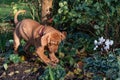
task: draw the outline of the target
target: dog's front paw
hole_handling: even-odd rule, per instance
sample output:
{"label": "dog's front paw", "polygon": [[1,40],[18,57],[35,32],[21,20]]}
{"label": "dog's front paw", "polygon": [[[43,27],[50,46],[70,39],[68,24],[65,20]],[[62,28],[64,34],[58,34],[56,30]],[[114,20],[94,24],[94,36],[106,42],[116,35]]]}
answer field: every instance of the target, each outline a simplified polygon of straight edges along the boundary
{"label": "dog's front paw", "polygon": [[52,66],[53,66],[53,67],[57,65],[56,63],[50,62],[46,64]]}
{"label": "dog's front paw", "polygon": [[55,55],[55,53],[50,53],[49,55],[51,62],[55,63],[56,65],[59,61],[59,60]]}
{"label": "dog's front paw", "polygon": [[56,64],[59,62],[59,59],[55,57],[53,57],[52,56],[51,61]]}
{"label": "dog's front paw", "polygon": [[56,63],[53,62],[49,60],[44,62],[46,63],[45,64],[52,66],[56,66]]}

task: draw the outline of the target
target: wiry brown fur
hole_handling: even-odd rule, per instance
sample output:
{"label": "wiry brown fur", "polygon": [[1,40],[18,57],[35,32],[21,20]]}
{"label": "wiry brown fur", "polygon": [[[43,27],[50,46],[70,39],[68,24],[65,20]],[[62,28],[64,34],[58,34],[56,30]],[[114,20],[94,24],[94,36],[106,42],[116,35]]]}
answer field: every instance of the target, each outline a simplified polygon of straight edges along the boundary
{"label": "wiry brown fur", "polygon": [[[16,27],[14,33],[14,52],[17,53],[17,50],[20,44],[20,40],[23,39],[26,41],[26,45],[25,45],[24,49],[27,53],[27,51],[31,45],[35,46],[36,50],[36,52],[41,59],[47,64],[53,64],[53,65],[59,62],[59,59],[55,56],[55,52],[57,51],[59,43],[61,42],[61,40],[65,39],[65,35],[57,30],[50,26],[45,26],[41,25],[37,22],[33,20],[29,19],[25,19],[19,22],[18,23],[17,17],[19,13],[24,12],[26,11],[23,10],[18,11],[15,15],[14,20],[15,25],[16,23]],[[50,60],[44,53],[45,49],[48,49],[50,53],[49,54]],[[42,37],[41,35],[42,33]]]}

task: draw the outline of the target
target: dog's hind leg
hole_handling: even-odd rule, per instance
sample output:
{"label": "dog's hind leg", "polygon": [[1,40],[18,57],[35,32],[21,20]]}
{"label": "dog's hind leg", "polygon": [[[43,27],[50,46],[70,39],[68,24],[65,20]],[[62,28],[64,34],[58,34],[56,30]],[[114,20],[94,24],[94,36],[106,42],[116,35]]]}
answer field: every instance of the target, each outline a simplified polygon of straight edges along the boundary
{"label": "dog's hind leg", "polygon": [[27,53],[30,51],[27,49],[29,49],[31,45],[29,41],[27,41],[24,47],[24,51]]}
{"label": "dog's hind leg", "polygon": [[16,30],[13,35],[14,35],[14,53],[18,53],[18,51],[17,51],[20,44],[20,39],[16,32]]}
{"label": "dog's hind leg", "polygon": [[31,57],[32,56],[32,52],[30,52],[30,47],[33,45],[29,43],[32,43],[29,41],[31,40],[27,41],[24,47],[24,49],[25,53],[29,56],[27,57]]}

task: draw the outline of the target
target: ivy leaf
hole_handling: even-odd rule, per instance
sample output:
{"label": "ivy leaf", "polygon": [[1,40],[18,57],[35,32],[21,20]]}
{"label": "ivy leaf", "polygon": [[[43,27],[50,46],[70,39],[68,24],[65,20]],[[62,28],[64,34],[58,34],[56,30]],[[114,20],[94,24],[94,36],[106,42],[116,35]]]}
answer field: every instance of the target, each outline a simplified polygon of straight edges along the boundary
{"label": "ivy leaf", "polygon": [[111,8],[112,15],[114,15],[115,9],[112,5],[110,8]]}
{"label": "ivy leaf", "polygon": [[60,14],[64,11],[61,9],[62,8],[58,9],[58,13]]}
{"label": "ivy leaf", "polygon": [[9,58],[11,59],[9,60],[15,63],[19,63],[21,60],[19,56],[15,54],[11,54]]}
{"label": "ivy leaf", "polygon": [[110,6],[111,0],[104,0],[106,4],[107,2],[108,6]]}
{"label": "ivy leaf", "polygon": [[63,7],[64,5],[61,1],[59,4],[60,7]]}

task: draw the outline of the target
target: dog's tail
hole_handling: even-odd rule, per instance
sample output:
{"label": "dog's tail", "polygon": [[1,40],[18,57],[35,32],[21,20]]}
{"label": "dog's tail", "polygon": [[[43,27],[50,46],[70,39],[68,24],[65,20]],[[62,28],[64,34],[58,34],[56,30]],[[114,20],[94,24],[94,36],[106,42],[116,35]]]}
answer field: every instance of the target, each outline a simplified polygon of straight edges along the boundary
{"label": "dog's tail", "polygon": [[14,19],[14,23],[17,24],[18,23],[18,19],[17,18],[20,13],[25,13],[27,11],[25,10],[19,10],[19,11],[15,13]]}

